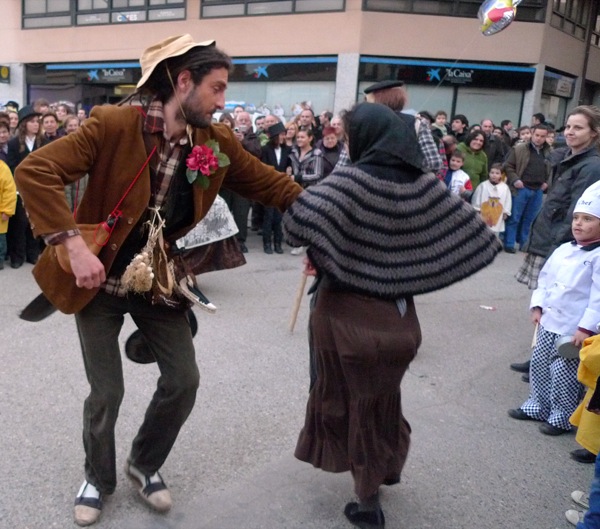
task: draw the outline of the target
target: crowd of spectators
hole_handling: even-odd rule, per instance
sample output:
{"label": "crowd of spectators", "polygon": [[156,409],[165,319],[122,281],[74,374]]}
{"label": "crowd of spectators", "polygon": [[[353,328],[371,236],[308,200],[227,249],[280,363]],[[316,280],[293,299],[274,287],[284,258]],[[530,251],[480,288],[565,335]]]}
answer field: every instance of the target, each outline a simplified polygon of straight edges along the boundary
{"label": "crowd of spectators", "polygon": [[[515,127],[510,119],[496,123],[488,117],[473,125],[465,114],[456,114],[451,117],[443,109],[433,113],[423,109],[414,116],[420,148],[425,160],[424,169],[435,173],[452,192],[460,194],[467,202],[471,202],[478,187],[482,186],[473,205],[502,240],[506,252],[514,253],[525,245],[531,225],[541,206],[543,196],[551,183],[552,175],[564,156],[566,150],[562,128],[557,130],[541,113],[534,114],[529,124]],[[287,121],[276,114],[256,115],[240,128],[239,137],[247,141],[249,135],[255,136],[262,149],[271,140],[268,128],[279,122],[285,129],[279,133],[281,144],[291,148],[289,152],[285,149],[284,160],[278,165],[304,187],[317,183],[331,173],[336,164],[344,165],[349,163],[341,117],[326,109],[318,113],[307,103],[301,103],[299,112]],[[385,81],[365,89],[366,101],[383,103],[401,116],[408,117],[403,111],[407,98],[407,93],[401,82]],[[251,229],[263,234],[261,206],[253,203]],[[225,113],[219,118],[234,128],[236,116],[245,111],[242,106],[236,106],[231,114]],[[272,243],[266,240],[264,246],[267,254]],[[245,235],[238,236],[245,250]],[[303,248],[291,250],[295,254],[302,254]],[[490,182],[491,171],[495,176]],[[237,219],[243,224],[242,216]]]}
{"label": "crowd of spectators", "polygon": [[[496,124],[488,117],[473,125],[465,114],[450,115],[442,109],[434,113],[424,110],[416,113],[415,120],[420,148],[425,160],[423,168],[434,173],[452,190],[470,203],[479,185],[485,184],[473,205],[502,240],[506,252],[514,253],[526,243],[531,225],[541,206],[543,195],[551,183],[552,175],[565,153],[564,138],[540,112],[533,115],[530,124],[517,127],[508,119]],[[345,165],[349,163],[341,117],[326,109],[317,114],[308,102],[299,104],[299,111],[288,120],[276,114],[250,114],[240,105],[219,116],[219,121],[228,125],[247,150],[258,158],[269,159],[305,188],[319,182],[333,171],[336,164]],[[28,153],[75,130],[87,116],[84,109],[75,110],[65,103],[52,103],[40,98],[31,105],[19,109],[15,102],[7,103],[5,112],[0,112],[0,160],[6,161],[12,172]],[[274,241],[272,233],[279,234],[279,227],[273,224],[273,214],[265,215],[262,206],[223,190],[223,196],[231,210],[239,230],[237,238],[243,252],[247,252],[248,218],[251,212],[250,229],[262,235],[265,253],[281,252],[281,240]],[[40,245],[33,240],[24,210],[19,198],[15,214],[9,223],[8,236],[8,256],[14,269],[26,262],[36,263]],[[385,81],[368,88],[367,101],[384,103],[402,117],[407,95],[402,83]],[[75,188],[66,189],[69,202],[74,209],[85,188],[85,181]],[[490,180],[491,167],[501,170],[501,177]],[[297,255],[303,253],[303,248],[295,248],[290,251]],[[275,140],[273,130],[279,131]]]}
{"label": "crowd of spectators", "polygon": [[[31,105],[20,107],[15,101],[8,101],[0,113],[0,161],[4,162],[13,174],[17,166],[33,151],[76,130],[82,121],[87,117],[84,109],[80,109],[76,115],[71,105],[61,102],[52,104],[45,99],[38,99]],[[4,255],[0,254],[3,268],[4,260],[9,260],[12,268],[19,268],[26,262],[35,264],[43,247],[43,243],[34,238],[21,198],[17,195],[15,211],[9,218],[6,236],[7,247]],[[65,189],[67,199],[72,209],[76,208],[77,201],[82,197],[86,182],[83,178],[78,184],[74,184]]]}

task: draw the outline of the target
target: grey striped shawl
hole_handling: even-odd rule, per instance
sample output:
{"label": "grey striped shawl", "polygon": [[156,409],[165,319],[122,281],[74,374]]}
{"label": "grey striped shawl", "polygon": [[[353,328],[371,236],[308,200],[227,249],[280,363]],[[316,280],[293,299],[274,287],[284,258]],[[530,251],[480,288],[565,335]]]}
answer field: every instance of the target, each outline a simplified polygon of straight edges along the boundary
{"label": "grey striped shawl", "polygon": [[317,269],[345,288],[369,295],[389,299],[435,291],[467,277],[489,264],[501,249],[500,243],[469,204],[450,192],[433,174],[423,174],[413,183],[399,183],[375,177],[354,167],[338,168],[319,184],[304,191],[286,212],[283,219],[284,236],[292,246],[309,246],[308,254]]}

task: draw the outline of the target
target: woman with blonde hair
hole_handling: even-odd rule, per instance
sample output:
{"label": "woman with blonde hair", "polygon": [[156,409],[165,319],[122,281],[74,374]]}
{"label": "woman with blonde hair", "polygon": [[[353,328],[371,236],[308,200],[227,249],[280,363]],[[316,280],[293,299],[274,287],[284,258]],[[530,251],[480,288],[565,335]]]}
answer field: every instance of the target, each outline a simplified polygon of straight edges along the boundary
{"label": "woman with blonde hair", "polygon": [[80,125],[80,121],[78,117],[72,114],[68,114],[65,118],[63,122],[63,127],[67,135],[74,132],[78,129]]}
{"label": "woman with blonde hair", "polygon": [[295,141],[298,130],[298,126],[296,122],[292,120],[288,122],[285,126],[286,130],[285,142],[287,146],[292,147],[295,145]]}

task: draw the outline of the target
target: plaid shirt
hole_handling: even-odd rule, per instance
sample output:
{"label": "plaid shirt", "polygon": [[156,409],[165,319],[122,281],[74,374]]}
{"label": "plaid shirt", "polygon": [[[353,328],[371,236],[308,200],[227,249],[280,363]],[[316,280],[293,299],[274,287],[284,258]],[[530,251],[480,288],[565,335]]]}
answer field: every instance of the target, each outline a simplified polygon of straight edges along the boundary
{"label": "plaid shirt", "polygon": [[334,169],[342,167],[349,166],[351,165],[351,160],[350,160],[348,151],[347,142],[345,142],[342,147],[338,161]]}
{"label": "plaid shirt", "polygon": [[[159,144],[157,150],[157,156],[154,160],[158,160],[153,168],[156,179],[156,186],[153,193],[155,206],[160,207],[166,198],[172,178],[184,155],[184,149],[188,142],[188,138],[185,134],[178,142],[171,143],[165,136],[163,106],[160,101],[154,100],[149,107],[143,125],[143,131],[159,137]],[[112,276],[108,275],[106,282],[100,287],[110,294],[120,296],[127,296],[127,290],[123,287],[120,276]],[[69,230],[71,231],[52,234],[43,237],[48,244],[56,244],[64,241],[67,237],[79,234],[78,230]]]}
{"label": "plaid shirt", "polygon": [[439,149],[434,139],[427,121],[421,120],[419,128],[417,138],[420,150],[424,158],[423,170],[427,172],[431,172],[438,174],[441,169],[443,169],[444,161],[439,153]]}

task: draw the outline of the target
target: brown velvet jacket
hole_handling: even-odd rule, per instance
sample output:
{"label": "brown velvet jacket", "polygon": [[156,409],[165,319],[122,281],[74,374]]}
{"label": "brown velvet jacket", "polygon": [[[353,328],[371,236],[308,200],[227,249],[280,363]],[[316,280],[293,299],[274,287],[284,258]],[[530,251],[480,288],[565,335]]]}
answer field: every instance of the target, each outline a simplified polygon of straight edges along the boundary
{"label": "brown velvet jacket", "polygon": [[[142,116],[136,108],[106,106],[95,108],[79,130],[32,153],[19,165],[15,173],[16,182],[29,215],[32,228],[36,236],[72,230],[77,223],[88,224],[99,223],[106,220],[148,157],[142,134]],[[227,126],[214,124],[205,129],[195,129],[193,137],[195,146],[214,138],[230,160],[230,165],[217,170],[210,178],[210,186],[206,190],[194,185],[194,222],[174,235],[180,237],[193,228],[207,213],[222,185],[248,198],[284,210],[295,200],[302,189],[287,176],[265,165],[244,150]],[[33,271],[36,280],[47,298],[61,311],[68,314],[80,311],[97,293],[98,289],[84,289],[76,286],[74,276],[63,271],[58,264],[54,250],[47,247]],[[112,264],[120,248],[149,205],[151,195],[149,170],[147,166],[121,205],[122,216],[118,221],[110,239],[99,255],[108,275]],[[66,199],[63,187],[81,178],[89,173],[88,185],[74,220]]]}

